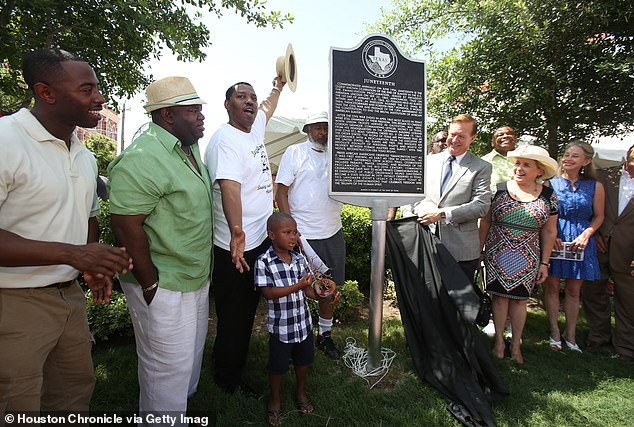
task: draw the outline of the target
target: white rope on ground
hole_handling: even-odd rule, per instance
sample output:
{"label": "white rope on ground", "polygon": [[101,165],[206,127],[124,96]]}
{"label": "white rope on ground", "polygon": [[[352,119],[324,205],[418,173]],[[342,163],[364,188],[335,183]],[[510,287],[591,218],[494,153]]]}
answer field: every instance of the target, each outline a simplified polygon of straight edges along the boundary
{"label": "white rope on ground", "polygon": [[364,379],[371,389],[383,379],[387,374],[394,358],[396,357],[396,353],[389,348],[381,347],[382,358],[381,365],[371,371],[367,372],[368,354],[367,350],[356,346],[356,339],[349,337],[346,340],[343,358],[347,367],[351,369],[354,374]]}

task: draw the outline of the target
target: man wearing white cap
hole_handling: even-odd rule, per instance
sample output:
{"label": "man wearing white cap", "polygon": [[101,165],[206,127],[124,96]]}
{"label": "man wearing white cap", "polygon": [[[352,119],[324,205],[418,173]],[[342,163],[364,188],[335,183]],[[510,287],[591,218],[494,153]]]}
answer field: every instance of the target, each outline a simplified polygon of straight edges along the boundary
{"label": "man wearing white cap", "polygon": [[280,94],[285,84],[280,77],[275,77],[269,96],[259,104],[254,89],[249,83],[239,82],[229,87],[226,92],[224,105],[229,117],[229,122],[221,125],[212,136],[205,154],[205,161],[213,184],[214,204],[214,256],[213,289],[217,320],[217,331],[214,346],[214,382],[225,392],[239,394],[250,399],[258,399],[262,396],[242,381],[241,377],[246,361],[255,313],[261,292],[255,287],[253,270],[256,258],[270,246],[267,236],[267,220],[273,210],[273,184],[268,157],[264,143],[264,134],[266,125],[276,109]]}
{"label": "man wearing white cap", "polygon": [[204,134],[204,117],[201,111],[203,102],[188,79],[183,77],[168,77],[151,83],[146,90],[148,102],[144,107],[153,120],[109,167],[109,179],[112,225],[117,241],[128,246],[136,261],[134,272],[121,277],[135,331],[138,360],[138,376],[140,389],[139,412],[158,414],[169,412],[186,413],[187,401],[197,390],[208,323],[208,298],[212,260],[212,206],[211,183],[206,169],[202,163],[197,142]]}
{"label": "man wearing white cap", "polygon": [[[328,117],[327,112],[321,112],[308,117],[302,131],[309,136],[306,142],[288,147],[281,160],[276,180],[277,187],[276,200],[281,212],[291,214],[297,223],[299,231],[319,257],[330,269],[329,273],[338,287],[343,285],[345,273],[345,243],[341,220],[342,203],[335,201],[328,196],[328,165],[327,161]],[[316,341],[316,346],[332,359],[338,359],[341,355],[331,337],[334,307],[331,302],[319,301],[319,334]]]}

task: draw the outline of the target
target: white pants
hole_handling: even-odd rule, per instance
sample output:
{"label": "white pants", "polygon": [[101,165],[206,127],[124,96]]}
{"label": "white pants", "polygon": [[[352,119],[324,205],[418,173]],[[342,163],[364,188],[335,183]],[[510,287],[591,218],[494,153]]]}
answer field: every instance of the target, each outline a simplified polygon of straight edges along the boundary
{"label": "white pants", "polygon": [[[187,399],[196,392],[199,380],[208,325],[209,297],[209,282],[202,288],[193,292],[175,292],[159,287],[150,305],[145,302],[141,288],[138,284],[123,282],[122,287],[126,296],[134,328],[138,360],[138,378],[140,390],[139,409],[143,422],[138,426],[144,426],[147,420],[146,413],[169,413],[177,418],[177,423],[171,425],[179,425],[180,413],[185,414],[187,409]],[[152,421],[151,426],[159,425]]]}

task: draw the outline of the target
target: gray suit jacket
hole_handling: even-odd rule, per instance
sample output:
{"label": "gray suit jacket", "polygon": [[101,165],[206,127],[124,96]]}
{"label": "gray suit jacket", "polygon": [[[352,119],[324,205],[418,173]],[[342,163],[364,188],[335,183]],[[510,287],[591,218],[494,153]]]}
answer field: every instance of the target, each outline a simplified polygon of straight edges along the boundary
{"label": "gray suit jacket", "polygon": [[452,219],[448,224],[444,219],[438,223],[440,239],[457,261],[467,261],[476,259],[480,257],[480,248],[478,225],[478,219],[482,217],[488,212],[492,200],[490,185],[492,168],[491,164],[472,154],[467,152],[446,187],[444,194],[440,195],[440,185],[443,161],[448,154],[442,153],[428,156],[425,173],[425,198],[417,204],[415,211],[417,215],[429,210],[439,208],[450,208]]}

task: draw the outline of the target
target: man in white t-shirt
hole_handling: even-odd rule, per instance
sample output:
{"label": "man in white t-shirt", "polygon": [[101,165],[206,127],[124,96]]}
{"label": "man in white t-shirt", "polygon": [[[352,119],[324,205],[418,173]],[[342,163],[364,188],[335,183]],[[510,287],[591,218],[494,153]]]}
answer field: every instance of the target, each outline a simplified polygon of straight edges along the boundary
{"label": "man in white t-shirt", "polygon": [[[302,130],[308,135],[308,141],[288,147],[282,158],[276,179],[277,188],[276,201],[281,212],[291,214],[297,223],[298,229],[318,256],[330,269],[328,273],[339,287],[343,285],[345,273],[345,243],[340,216],[343,204],[330,198],[328,194],[329,185],[327,156],[328,122],[327,111],[309,116]],[[331,302],[319,301],[319,334],[316,341],[316,346],[332,359],[337,359],[342,356],[331,338],[334,306]]]}
{"label": "man in white t-shirt", "polygon": [[275,111],[284,82],[276,76],[270,95],[259,105],[255,91],[249,83],[239,82],[228,88],[224,105],[229,115],[229,122],[220,126],[213,135],[205,153],[205,160],[213,186],[214,248],[214,266],[212,280],[217,319],[217,332],[213,351],[215,364],[214,382],[226,393],[236,392],[248,398],[258,399],[262,396],[243,382],[241,376],[246,360],[256,308],[261,294],[254,286],[253,268],[256,258],[268,248],[266,223],[273,210],[273,183],[264,141],[265,127]]}

